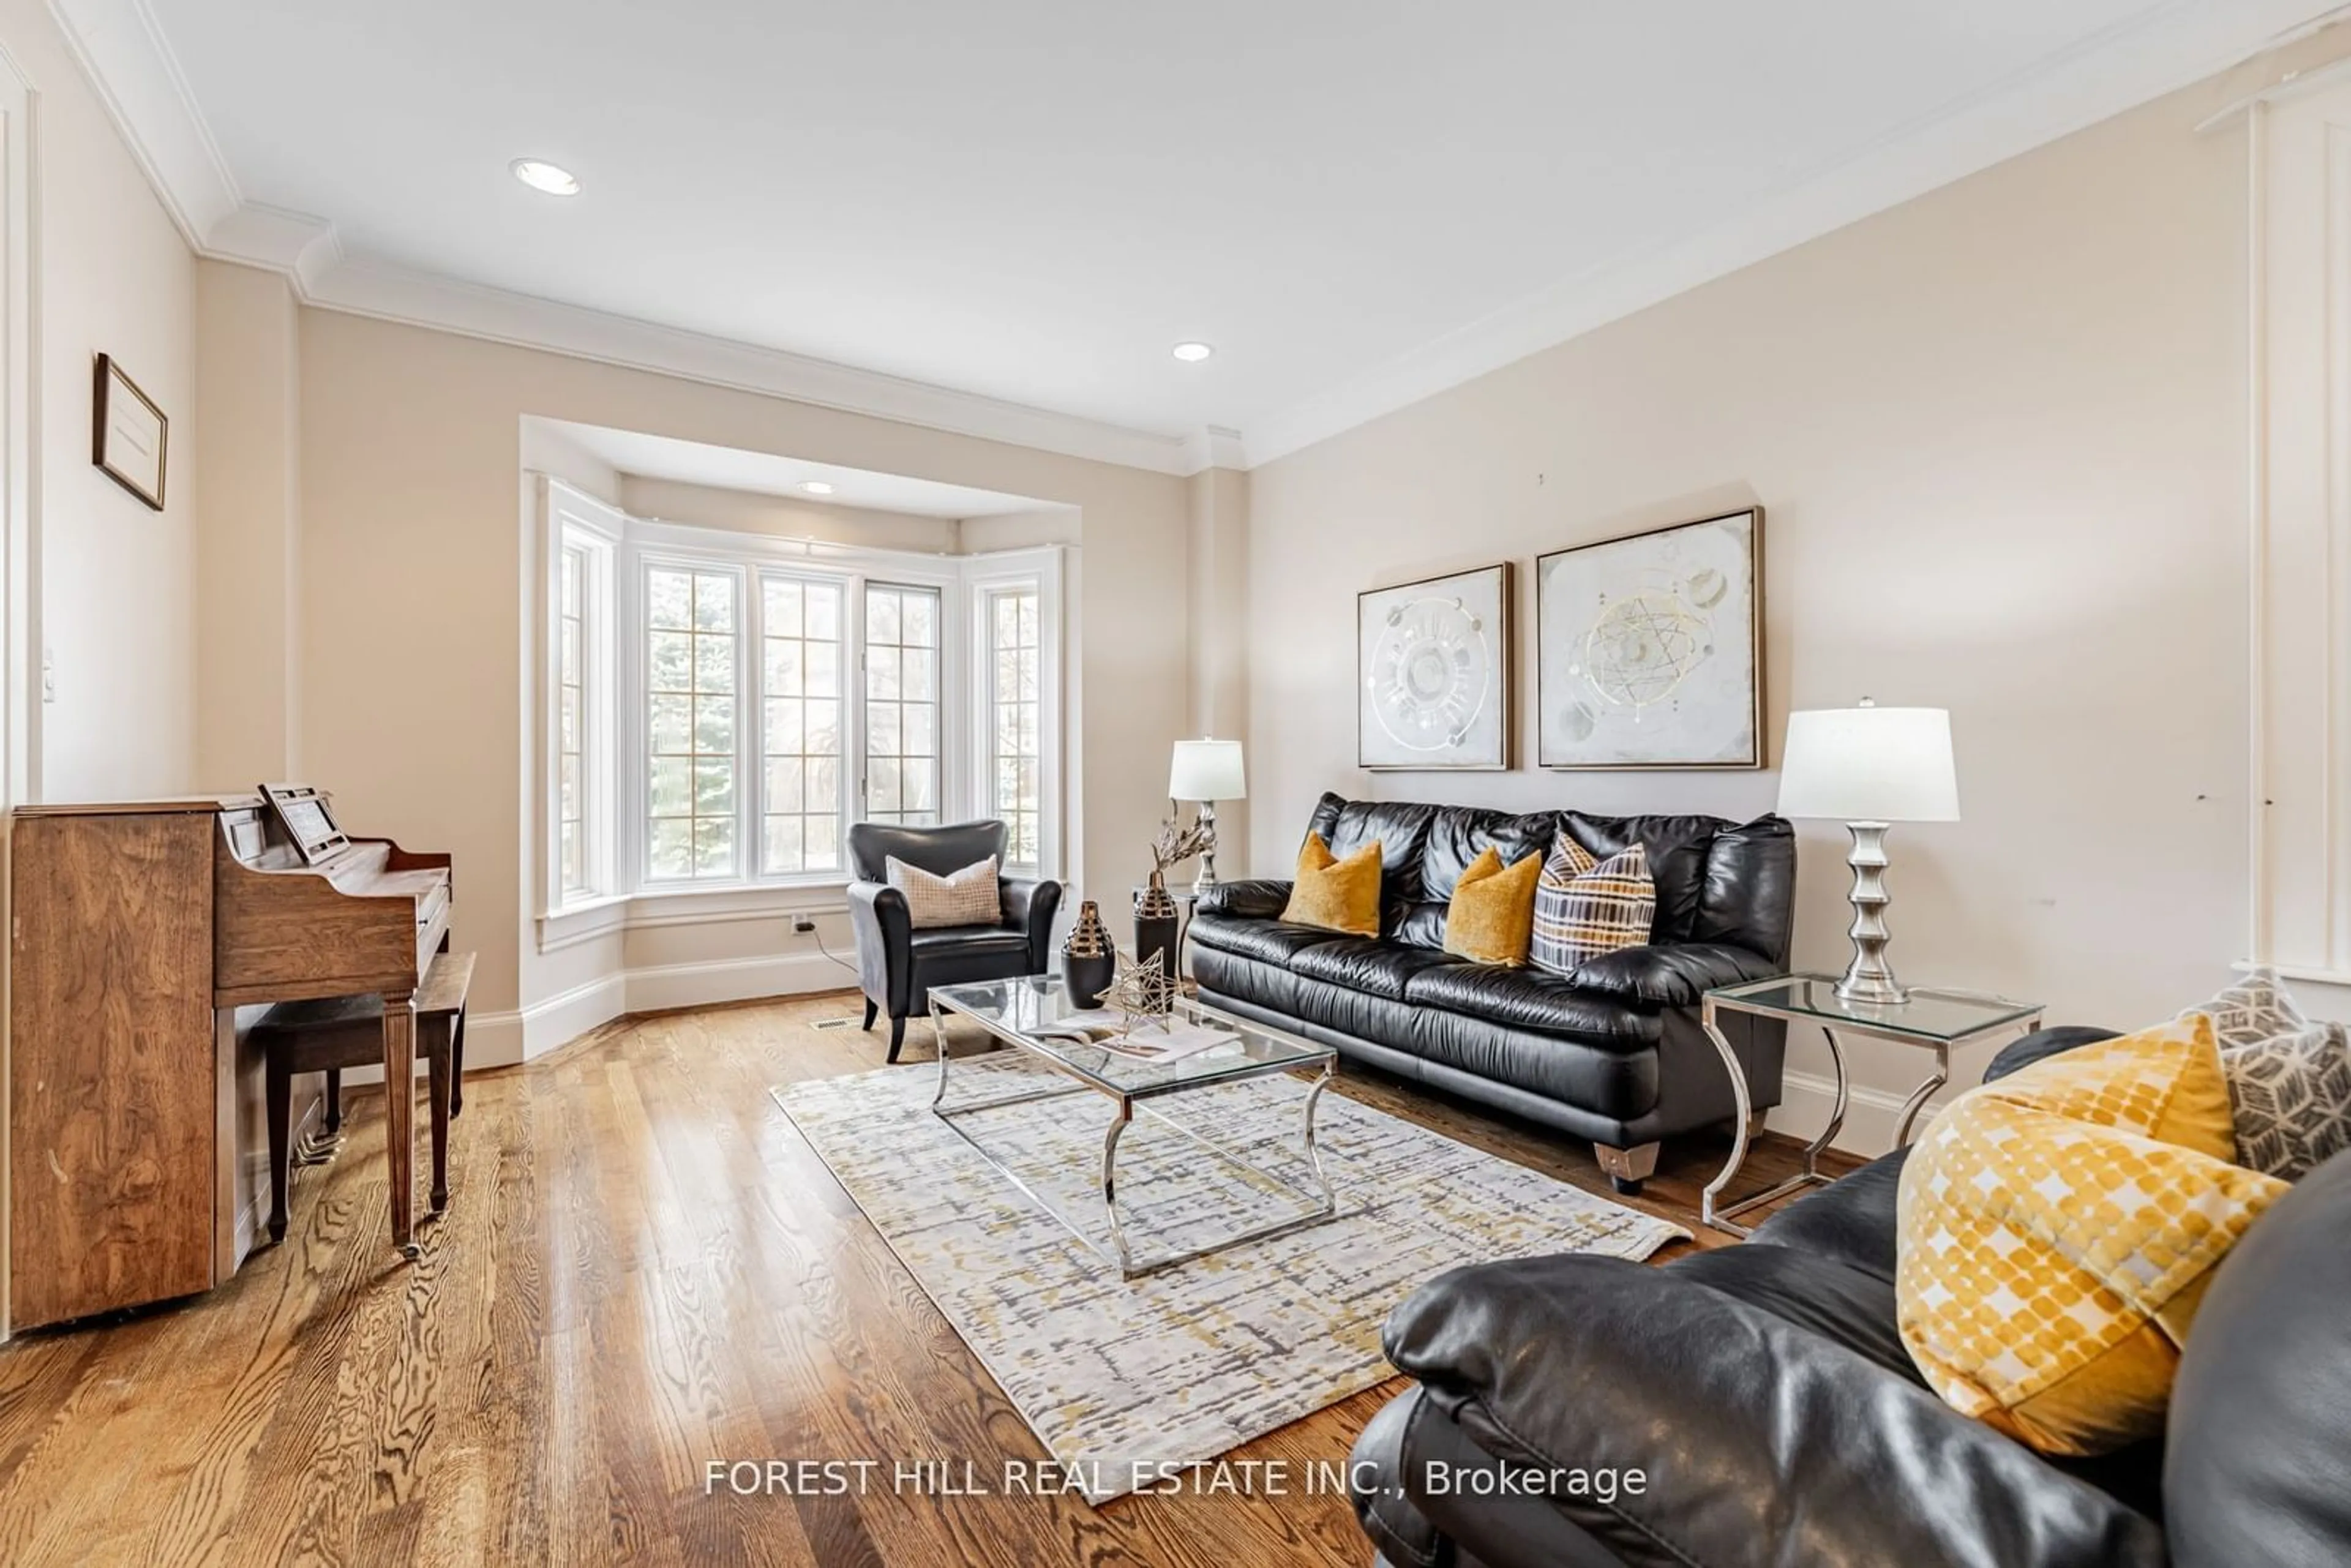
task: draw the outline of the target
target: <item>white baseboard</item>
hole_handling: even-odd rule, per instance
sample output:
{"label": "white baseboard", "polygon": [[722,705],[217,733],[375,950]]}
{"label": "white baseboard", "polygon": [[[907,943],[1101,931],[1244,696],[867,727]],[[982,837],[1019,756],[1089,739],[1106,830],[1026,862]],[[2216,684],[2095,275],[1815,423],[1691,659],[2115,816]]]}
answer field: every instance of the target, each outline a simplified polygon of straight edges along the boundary
{"label": "white baseboard", "polygon": [[[855,973],[817,952],[644,967],[606,975],[519,1009],[471,1015],[466,1024],[465,1065],[468,1071],[519,1064],[546,1055],[598,1027],[625,1014],[841,989],[855,986]],[[381,1069],[364,1068],[346,1071],[344,1082],[353,1085],[381,1082]]]}
{"label": "white baseboard", "polygon": [[[1906,1095],[1854,1083],[1849,1091],[1847,1114],[1832,1147],[1871,1159],[1893,1149]],[[1809,1141],[1827,1126],[1834,1103],[1834,1079],[1788,1070],[1782,1075],[1782,1103],[1769,1113],[1769,1129]],[[1967,1086],[1954,1083],[1938,1093],[1920,1113],[1917,1127],[1922,1131],[1947,1103]]]}

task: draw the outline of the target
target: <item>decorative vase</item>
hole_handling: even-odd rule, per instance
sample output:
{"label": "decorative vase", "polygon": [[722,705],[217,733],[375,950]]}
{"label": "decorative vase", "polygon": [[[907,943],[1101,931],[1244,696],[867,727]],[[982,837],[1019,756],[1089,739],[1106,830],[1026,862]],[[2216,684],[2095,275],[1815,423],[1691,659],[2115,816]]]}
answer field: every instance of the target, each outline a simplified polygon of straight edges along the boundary
{"label": "decorative vase", "polygon": [[1134,909],[1135,955],[1139,960],[1148,961],[1155,953],[1158,955],[1167,979],[1178,980],[1180,929],[1177,906],[1165,889],[1163,871],[1155,868],[1146,888],[1137,895]]}
{"label": "decorative vase", "polygon": [[1116,977],[1116,951],[1112,936],[1101,917],[1095,900],[1084,900],[1062,948],[1062,968],[1066,993],[1074,1007],[1088,1009],[1099,1008]]}

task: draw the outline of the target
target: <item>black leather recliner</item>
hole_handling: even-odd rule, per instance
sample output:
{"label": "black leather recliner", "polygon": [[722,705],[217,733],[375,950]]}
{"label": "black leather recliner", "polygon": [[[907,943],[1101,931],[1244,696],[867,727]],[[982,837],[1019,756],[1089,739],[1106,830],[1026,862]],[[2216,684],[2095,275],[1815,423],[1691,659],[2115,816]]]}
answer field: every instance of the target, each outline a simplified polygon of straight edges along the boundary
{"label": "black leather recliner", "polygon": [[[1460,1269],[1431,1281],[1392,1314],[1383,1338],[1391,1361],[1421,1381],[1369,1423],[1354,1451],[1355,1507],[1383,1563],[1398,1567],[1792,1568],[1813,1564],[1938,1568],[2328,1568],[2351,1562],[2351,1494],[2342,1474],[2351,1432],[2351,1154],[2322,1166],[2262,1217],[2220,1268],[2190,1333],[2171,1398],[2167,1437],[2092,1460],[2052,1460],[1948,1406],[1921,1381],[1898,1334],[1895,1295],[1896,1197],[1904,1150],[1774,1214],[1746,1244],[1692,1254],[1657,1267],[1588,1256],[1559,1256]],[[2109,1033],[2070,1028],[2032,1035],[2000,1053],[1988,1077]]]}
{"label": "black leather recliner", "polygon": [[[1321,1041],[1379,1068],[1588,1139],[1618,1191],[1635,1193],[1655,1166],[1660,1139],[1735,1118],[1738,1104],[1721,1057],[1700,1026],[1698,1002],[1707,988],[1782,972],[1790,939],[1797,852],[1789,822],[1768,816],[1742,825],[1706,815],[1603,817],[1570,810],[1515,814],[1477,808],[1349,800],[1325,793],[1308,825],[1341,857],[1375,841],[1382,844],[1384,910],[1378,939],[1281,922],[1292,883],[1247,880],[1205,890],[1187,934],[1202,1001]],[[1659,895],[1650,943],[1598,957],[1569,976],[1467,961],[1443,951],[1447,905],[1463,871],[1490,844],[1508,864],[1550,849],[1561,831],[1602,857],[1641,841]],[[1720,1025],[1744,1067],[1754,1116],[1781,1102],[1785,1024],[1733,1014]]]}
{"label": "black leather recliner", "polygon": [[848,890],[849,911],[857,949],[860,983],[866,1000],[863,1027],[870,1030],[881,1013],[891,1019],[888,1061],[897,1061],[908,1017],[926,1010],[930,987],[1043,974],[1050,965],[1051,930],[1062,892],[1058,881],[999,877],[1000,920],[995,925],[914,929],[904,895],[886,883],[886,862],[891,857],[936,875],[948,875],[994,854],[1001,865],[1007,830],[1001,821],[989,820],[935,827],[909,827],[861,821],[848,830],[853,881]]}

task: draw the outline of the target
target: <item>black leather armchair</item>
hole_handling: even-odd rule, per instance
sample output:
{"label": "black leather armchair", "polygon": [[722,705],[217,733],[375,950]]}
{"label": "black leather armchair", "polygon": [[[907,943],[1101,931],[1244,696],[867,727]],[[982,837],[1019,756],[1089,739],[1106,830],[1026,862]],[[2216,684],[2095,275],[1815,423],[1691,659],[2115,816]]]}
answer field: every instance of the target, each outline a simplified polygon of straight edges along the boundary
{"label": "black leather armchair", "polygon": [[[1950,1408],[1924,1385],[1900,1339],[1895,1301],[1896,1201],[1904,1150],[1778,1212],[1744,1245],[1690,1254],[1661,1267],[1568,1255],[1466,1268],[1440,1275],[1396,1309],[1384,1334],[1391,1361],[1421,1382],[1376,1415],[1357,1444],[1350,1482],[1379,1563],[1395,1565],[1729,1568],[1882,1563],[1911,1568],[2312,1568],[2351,1562],[2351,1510],[2339,1481],[2351,1440],[2351,1154],[2314,1171],[2256,1223],[2217,1274],[2181,1358],[2166,1437],[2092,1459],[2052,1459]],[[1991,1078],[2109,1032],[2058,1028],[2016,1041],[1991,1064]]]}
{"label": "black leather armchair", "polygon": [[891,857],[936,875],[947,875],[993,854],[1001,862],[1007,836],[1004,823],[991,820],[934,827],[910,827],[867,822],[852,825],[849,839],[853,880],[848,890],[849,910],[857,949],[860,984],[865,998],[864,1028],[870,1030],[883,1013],[891,1020],[888,1061],[897,1061],[907,1017],[926,1009],[930,987],[1046,973],[1050,961],[1050,936],[1062,891],[1057,881],[999,878],[999,921],[995,925],[914,929],[904,896],[886,883],[886,862]]}

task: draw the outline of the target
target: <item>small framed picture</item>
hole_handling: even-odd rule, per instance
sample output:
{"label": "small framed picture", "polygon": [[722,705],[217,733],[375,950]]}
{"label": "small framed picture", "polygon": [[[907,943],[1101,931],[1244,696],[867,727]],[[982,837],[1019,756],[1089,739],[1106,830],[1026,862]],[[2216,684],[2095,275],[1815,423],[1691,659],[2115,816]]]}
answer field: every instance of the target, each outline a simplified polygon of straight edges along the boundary
{"label": "small framed picture", "polygon": [[167,462],[168,422],[164,413],[107,354],[99,354],[96,360],[93,434],[93,462],[111,478],[155,511],[164,510]]}

